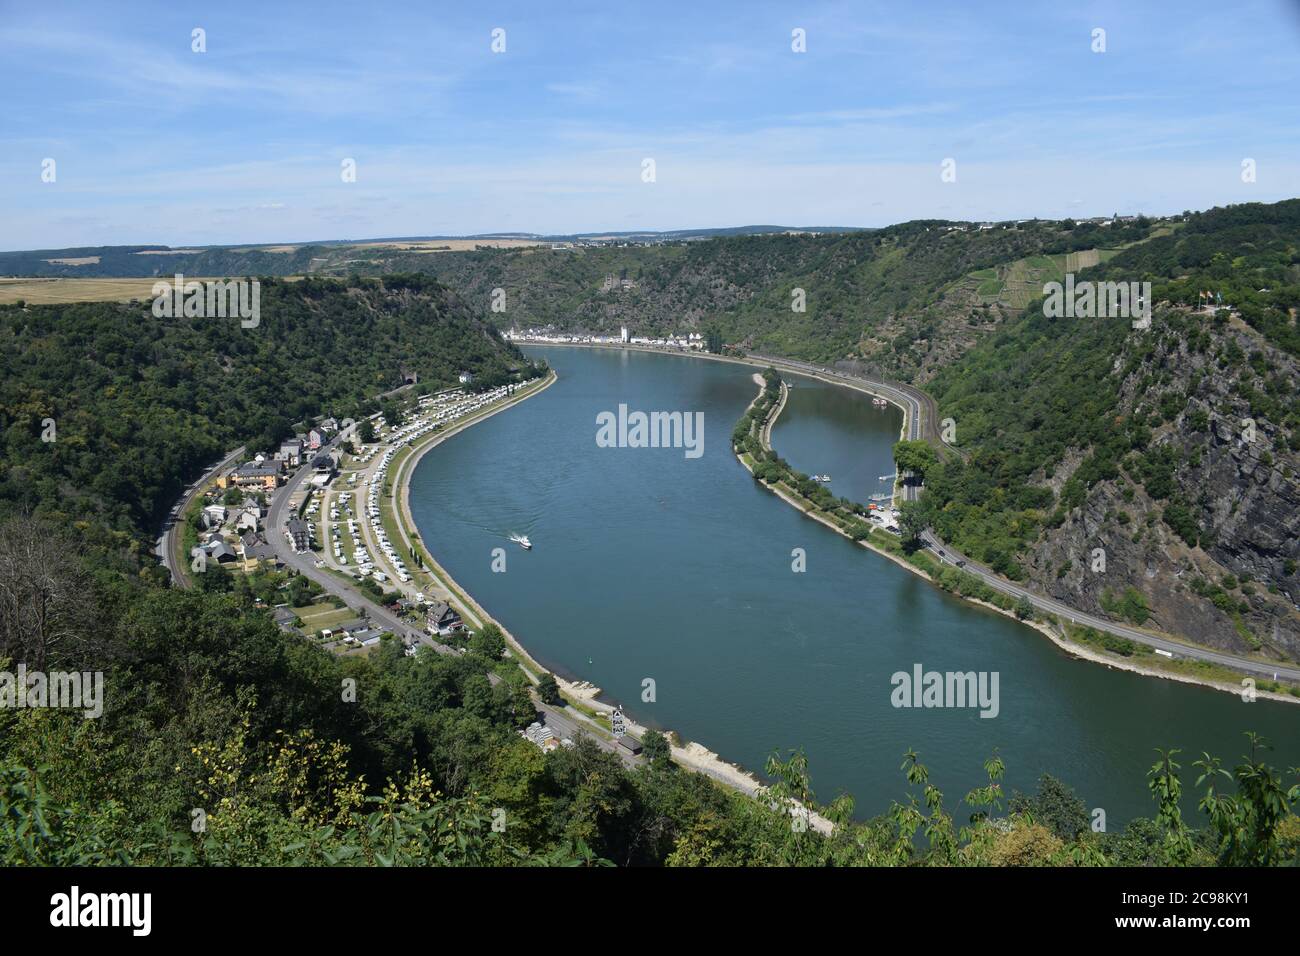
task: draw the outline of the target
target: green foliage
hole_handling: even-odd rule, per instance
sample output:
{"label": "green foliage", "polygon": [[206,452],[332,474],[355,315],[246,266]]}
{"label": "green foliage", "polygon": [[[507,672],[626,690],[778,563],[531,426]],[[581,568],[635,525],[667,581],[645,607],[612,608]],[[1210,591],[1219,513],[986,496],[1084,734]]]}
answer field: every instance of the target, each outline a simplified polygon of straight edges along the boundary
{"label": "green foliage", "polygon": [[554,706],[561,706],[564,702],[554,675],[548,672],[543,674],[539,680],[537,687],[538,694],[543,703]]}
{"label": "green foliage", "polygon": [[[1283,862],[1278,830],[1290,815],[1290,807],[1300,796],[1300,785],[1285,789],[1279,775],[1261,759],[1260,752],[1268,748],[1265,742],[1255,734],[1247,733],[1252,752],[1231,773],[1221,768],[1219,760],[1206,754],[1193,765],[1202,772],[1196,784],[1206,788],[1198,806],[1209,818],[1213,830],[1217,836],[1218,864],[1222,866],[1270,866]],[[1236,795],[1221,795],[1218,790],[1219,777],[1237,783]]]}
{"label": "green foliage", "polygon": [[506,641],[498,625],[489,621],[484,626],[474,633],[469,642],[470,651],[481,655],[493,662],[500,660],[506,651]]}
{"label": "green foliage", "polygon": [[651,729],[644,736],[642,742],[644,756],[653,763],[662,762],[670,762],[671,750],[668,740],[661,732]]}
{"label": "green foliage", "polygon": [[1291,315],[1300,303],[1300,284],[1295,275],[1295,241],[1300,229],[1300,201],[1290,200],[1273,204],[1247,203],[1192,215],[1181,229],[1121,252],[1108,264],[1110,268],[1132,275],[1148,275],[1167,279],[1153,288],[1153,297],[1196,306],[1198,293],[1210,289],[1241,313],[1243,319],[1280,348],[1294,355],[1300,355],[1300,336]]}
{"label": "green foliage", "polygon": [[1130,657],[1136,655],[1148,655],[1152,653],[1152,649],[1148,645],[1140,644],[1107,632],[1100,632],[1091,628],[1082,628],[1077,632],[1077,636],[1086,643],[1091,643],[1108,651],[1124,657]]}
{"label": "green foliage", "polygon": [[1138,624],[1144,624],[1150,617],[1150,609],[1145,597],[1137,589],[1130,586],[1126,588],[1123,594],[1116,598],[1109,589],[1103,589],[1098,601],[1108,613],[1121,617],[1125,620]]}
{"label": "green foliage", "polygon": [[925,475],[932,471],[938,460],[934,449],[928,442],[915,440],[901,440],[893,446],[893,457],[901,473],[908,471],[923,479]]}
{"label": "green foliage", "polygon": [[914,500],[906,500],[899,508],[898,527],[902,534],[902,539],[905,549],[914,550],[921,545],[921,534],[929,525],[931,519],[930,510],[926,505]]}
{"label": "green foliage", "polygon": [[1017,793],[1008,801],[1008,809],[1014,814],[1023,814],[1049,828],[1056,837],[1064,841],[1071,841],[1090,829],[1089,815],[1085,805],[1072,789],[1054,776],[1045,773],[1039,778],[1037,792],[1029,797]]}

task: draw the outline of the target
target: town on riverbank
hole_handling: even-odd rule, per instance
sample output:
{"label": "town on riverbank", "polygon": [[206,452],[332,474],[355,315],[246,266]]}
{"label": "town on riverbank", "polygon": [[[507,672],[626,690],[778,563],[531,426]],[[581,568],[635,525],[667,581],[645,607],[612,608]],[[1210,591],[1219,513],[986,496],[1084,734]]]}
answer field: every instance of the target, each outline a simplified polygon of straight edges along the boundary
{"label": "town on riverbank", "polygon": [[[373,649],[387,633],[404,640],[412,651],[422,636],[463,637],[469,632],[446,587],[428,572],[423,553],[394,519],[392,468],[399,466],[419,447],[507,404],[532,383],[512,383],[481,391],[468,391],[473,377],[465,373],[460,387],[419,395],[359,420],[324,418],[294,436],[211,471],[190,496],[186,510],[167,530],[177,538],[170,546],[184,553],[186,576],[205,588],[220,589],[224,575],[235,576],[235,587],[252,589],[283,631],[315,639],[328,649],[349,653]],[[314,569],[359,591],[401,620],[403,628],[383,627],[362,607],[350,606],[319,580],[295,572],[294,564],[307,558]]]}
{"label": "town on riverbank", "polygon": [[698,332],[685,332],[658,337],[635,335],[626,325],[621,327],[619,336],[586,333],[560,332],[550,329],[528,328],[524,330],[513,328],[503,331],[502,338],[514,343],[591,345],[630,345],[698,352],[706,348],[705,336]]}

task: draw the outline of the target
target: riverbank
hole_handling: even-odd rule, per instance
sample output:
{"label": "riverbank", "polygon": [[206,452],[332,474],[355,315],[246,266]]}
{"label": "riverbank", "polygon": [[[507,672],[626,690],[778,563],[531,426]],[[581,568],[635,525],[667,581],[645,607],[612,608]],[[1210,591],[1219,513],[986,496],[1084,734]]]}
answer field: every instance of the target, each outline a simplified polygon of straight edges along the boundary
{"label": "riverbank", "polygon": [[432,433],[426,440],[411,447],[409,453],[398,464],[391,479],[394,527],[409,551],[419,540],[428,573],[442,592],[438,596],[449,603],[461,605],[460,612],[477,628],[483,623],[475,616],[482,613],[469,595],[458,588],[443,568],[436,562],[423,542],[409,509],[409,476],[424,455],[438,445],[465,430],[542,392],[558,379],[553,369],[539,382],[530,382],[504,402],[458,423],[449,429]]}
{"label": "riverbank", "polygon": [[[1145,676],[1202,686],[1241,697],[1244,685],[1212,676],[1189,674],[1114,657],[1070,639],[1059,620],[1023,618],[1012,609],[944,588],[933,574],[909,561],[901,555],[872,541],[870,537],[859,540],[841,525],[819,510],[816,505],[783,483],[770,484],[760,480],[759,484],[802,513],[844,537],[882,556],[957,598],[1018,621],[1044,635],[1059,649],[1076,658]],[[759,442],[765,451],[772,452],[771,430],[787,403],[789,387],[782,380],[780,396],[758,431]],[[1257,697],[1292,704],[1300,703],[1294,695],[1257,688],[1254,692]],[[747,454],[736,452],[737,460],[754,476],[754,464]],[[756,373],[754,377],[759,386],[759,392],[750,405],[750,410],[762,399],[765,387],[762,377]],[[907,422],[905,418],[903,434],[907,435]]]}

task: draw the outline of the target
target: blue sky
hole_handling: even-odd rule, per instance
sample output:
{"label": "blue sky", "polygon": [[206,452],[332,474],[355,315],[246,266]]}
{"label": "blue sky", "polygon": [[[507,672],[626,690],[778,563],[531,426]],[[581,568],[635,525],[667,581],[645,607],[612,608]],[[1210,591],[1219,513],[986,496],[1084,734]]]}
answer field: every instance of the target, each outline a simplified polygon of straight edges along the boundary
{"label": "blue sky", "polygon": [[[759,223],[877,225],[923,217],[990,219],[1171,211],[1300,195],[1300,6],[1293,0],[1216,3],[732,3],[345,3],[28,3],[0,2],[0,249],[131,243],[216,244],[515,231],[545,232],[691,228]],[[207,53],[191,52],[193,28],[206,30]],[[794,28],[806,30],[807,53],[790,50]],[[1091,52],[1093,29],[1106,30],[1106,53]],[[1244,158],[1256,160],[1257,182],[1241,182]],[[356,159],[356,183],[340,179],[343,159]],[[505,29],[506,52],[491,52],[491,31]],[[957,182],[940,181],[945,158],[956,160]],[[56,161],[56,182],[41,182],[45,158]],[[641,181],[644,158],[655,160],[656,182]]]}

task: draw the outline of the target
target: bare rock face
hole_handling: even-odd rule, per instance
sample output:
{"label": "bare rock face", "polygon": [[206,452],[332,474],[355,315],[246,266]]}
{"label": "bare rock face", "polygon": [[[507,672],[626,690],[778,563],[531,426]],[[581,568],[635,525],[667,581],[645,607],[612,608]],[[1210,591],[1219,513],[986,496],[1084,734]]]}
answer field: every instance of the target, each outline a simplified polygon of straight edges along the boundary
{"label": "bare rock face", "polygon": [[[1170,490],[1156,498],[1129,459],[1122,463],[1120,478],[1097,483],[1060,526],[1046,531],[1023,561],[1034,587],[1087,611],[1177,634],[1223,650],[1291,661],[1300,659],[1300,455],[1290,446],[1280,418],[1293,413],[1298,380],[1297,363],[1236,321],[1213,337],[1209,347],[1193,353],[1182,342],[1166,340],[1124,383],[1124,413],[1151,415],[1164,395],[1186,396],[1175,416],[1152,429],[1149,450],[1171,449],[1175,466]],[[1180,502],[1194,521],[1193,542],[1177,532],[1168,517]],[[1083,456],[1073,455],[1057,468],[1050,483],[1056,490]],[[1224,350],[1232,341],[1253,362],[1224,362]],[[1278,399],[1270,403],[1259,398],[1270,393]]]}
{"label": "bare rock face", "polygon": [[1257,580],[1272,580],[1295,601],[1300,600],[1300,581],[1295,574],[1285,575],[1283,566],[1286,559],[1295,557],[1296,543],[1300,538],[1300,489],[1294,476],[1285,478],[1284,466],[1262,463],[1260,442],[1248,444],[1237,442],[1227,455],[1207,457],[1207,465],[1197,477],[1211,487],[1224,488],[1224,495],[1205,509],[1205,519],[1215,531],[1214,541],[1208,550],[1215,560],[1241,574],[1245,572]]}

